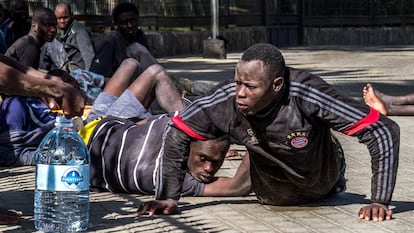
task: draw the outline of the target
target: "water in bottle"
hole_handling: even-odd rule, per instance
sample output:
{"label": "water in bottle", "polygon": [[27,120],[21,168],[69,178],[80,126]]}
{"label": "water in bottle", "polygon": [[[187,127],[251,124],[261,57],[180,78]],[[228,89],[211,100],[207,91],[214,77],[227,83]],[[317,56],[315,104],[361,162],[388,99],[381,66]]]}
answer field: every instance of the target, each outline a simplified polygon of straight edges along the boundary
{"label": "water in bottle", "polygon": [[36,152],[36,186],[34,196],[34,222],[36,230],[46,232],[72,232],[83,231],[87,229],[89,221],[89,165],[90,159],[87,148],[82,139],[73,128],[72,120],[62,116],[58,116],[55,123],[55,127],[44,137]]}

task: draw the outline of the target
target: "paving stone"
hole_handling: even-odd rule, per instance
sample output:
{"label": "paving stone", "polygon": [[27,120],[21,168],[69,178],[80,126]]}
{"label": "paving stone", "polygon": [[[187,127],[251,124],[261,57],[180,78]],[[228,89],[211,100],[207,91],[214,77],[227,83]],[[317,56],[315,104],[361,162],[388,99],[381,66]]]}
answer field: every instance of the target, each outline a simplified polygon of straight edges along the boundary
{"label": "paving stone", "polygon": [[[359,220],[357,214],[360,208],[369,202],[371,177],[370,160],[367,149],[354,138],[337,134],[344,147],[347,164],[346,177],[348,179],[346,192],[333,198],[306,205],[287,207],[272,207],[260,205],[254,195],[246,197],[220,198],[221,197],[203,198],[187,197],[180,200],[183,214],[175,216],[143,216],[137,219],[133,215],[140,202],[154,199],[151,195],[99,193],[91,193],[91,217],[89,232],[147,232],[151,233],[166,232],[247,233],[278,232],[357,232],[365,233],[400,232],[414,232],[414,144],[411,139],[414,132],[413,117],[390,117],[400,125],[401,131],[400,161],[396,187],[391,205],[394,211],[394,220],[378,223]],[[340,91],[361,101],[362,89],[366,82],[370,82],[387,94],[402,94],[412,92],[414,84],[414,46],[357,47],[353,46],[333,47],[299,47],[282,49],[287,64],[299,68],[303,68],[320,75]],[[24,211],[22,226],[0,226],[0,232],[34,232],[33,215],[34,167],[0,168],[0,206],[14,208]],[[223,79],[232,79],[234,74],[234,65],[240,57],[240,53],[227,54],[227,59],[207,60],[197,56],[160,59],[160,63],[173,75],[203,82],[214,84]],[[241,159],[225,160],[219,174],[230,175],[234,174]]]}

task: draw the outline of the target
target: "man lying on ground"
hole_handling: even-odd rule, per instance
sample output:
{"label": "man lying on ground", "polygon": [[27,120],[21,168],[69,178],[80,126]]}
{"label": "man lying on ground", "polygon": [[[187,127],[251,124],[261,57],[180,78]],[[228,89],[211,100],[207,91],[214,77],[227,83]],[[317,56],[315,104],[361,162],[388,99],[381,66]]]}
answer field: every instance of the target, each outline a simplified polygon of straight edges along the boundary
{"label": "man lying on ground", "polygon": [[371,107],[377,110],[384,115],[391,116],[414,116],[414,93],[410,93],[406,95],[387,95],[381,92],[374,88],[372,84],[368,83],[363,89],[363,98],[366,104]]}
{"label": "man lying on ground", "polygon": [[[165,129],[175,111],[179,111],[184,108],[184,104],[173,82],[168,77],[165,70],[160,65],[153,65],[149,67],[137,78],[132,76],[139,65],[135,59],[126,59],[107,84],[103,91],[95,101],[87,121],[89,122],[80,133],[87,143],[91,157],[91,187],[97,190],[108,190],[114,192],[121,192],[147,194],[154,194],[154,180],[157,175],[156,171],[162,157],[160,150]],[[219,195],[247,195],[250,191],[250,186],[248,182],[243,186],[230,185],[232,181],[236,184],[236,179],[224,178],[225,177],[215,178],[214,176],[221,166],[230,144],[230,139],[227,135],[215,139],[203,141],[197,140],[192,141],[189,156],[184,167],[186,172],[181,189],[181,195],[186,196],[190,195],[194,196]],[[147,110],[155,99],[166,110],[167,114],[153,115]],[[237,178],[249,180],[248,168],[246,172],[239,172]]]}
{"label": "man lying on ground", "polygon": [[[70,84],[63,81],[57,77],[43,73],[32,68],[22,65],[11,59],[4,56],[0,55],[0,92],[3,96],[8,95],[33,96],[48,98],[55,98],[60,105],[64,113],[69,117],[82,115],[83,108],[85,103],[85,96],[83,92]],[[21,221],[20,218],[22,214],[20,211],[8,210],[4,208],[0,208],[0,224],[17,224]],[[13,132],[11,132],[2,128],[0,136],[2,141],[5,136],[9,141]],[[5,119],[3,113],[0,113],[0,121],[3,126]],[[8,154],[1,153],[2,157]]]}

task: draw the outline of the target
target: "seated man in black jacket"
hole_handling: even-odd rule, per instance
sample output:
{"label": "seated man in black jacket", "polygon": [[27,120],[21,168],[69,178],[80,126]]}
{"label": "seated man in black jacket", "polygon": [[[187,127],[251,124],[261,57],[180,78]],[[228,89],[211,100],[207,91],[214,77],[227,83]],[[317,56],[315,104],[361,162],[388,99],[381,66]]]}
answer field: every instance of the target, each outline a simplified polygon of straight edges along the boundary
{"label": "seated man in black jacket", "polygon": [[136,74],[140,74],[149,66],[157,62],[150,52],[146,36],[140,28],[139,30],[138,19],[139,13],[137,7],[131,3],[120,3],[113,9],[112,14],[113,20],[116,26],[116,29],[106,36],[101,44],[97,49],[89,71],[100,74],[110,79],[125,58],[134,58],[141,64]]}

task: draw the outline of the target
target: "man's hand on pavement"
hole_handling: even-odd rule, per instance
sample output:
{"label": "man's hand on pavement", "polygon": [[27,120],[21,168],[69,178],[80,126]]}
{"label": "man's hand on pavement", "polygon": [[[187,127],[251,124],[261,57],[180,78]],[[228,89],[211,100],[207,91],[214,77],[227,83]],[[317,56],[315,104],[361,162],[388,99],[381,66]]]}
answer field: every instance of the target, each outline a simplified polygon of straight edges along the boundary
{"label": "man's hand on pavement", "polygon": [[393,211],[389,209],[388,210],[388,206],[380,203],[373,203],[360,209],[359,213],[359,217],[360,219],[369,221],[372,220],[376,222],[381,221],[387,220],[391,220],[392,218]]}
{"label": "man's hand on pavement", "polygon": [[180,212],[177,203],[177,201],[172,199],[169,199],[165,200],[157,200],[145,202],[141,203],[141,204],[135,215],[138,217],[145,214],[147,211],[149,215],[150,216],[154,216],[152,215],[159,214],[168,215],[177,214]]}

